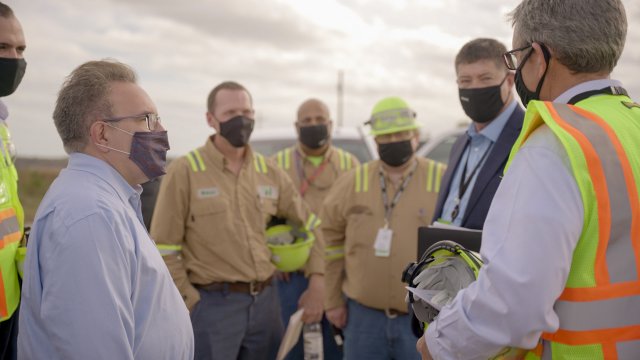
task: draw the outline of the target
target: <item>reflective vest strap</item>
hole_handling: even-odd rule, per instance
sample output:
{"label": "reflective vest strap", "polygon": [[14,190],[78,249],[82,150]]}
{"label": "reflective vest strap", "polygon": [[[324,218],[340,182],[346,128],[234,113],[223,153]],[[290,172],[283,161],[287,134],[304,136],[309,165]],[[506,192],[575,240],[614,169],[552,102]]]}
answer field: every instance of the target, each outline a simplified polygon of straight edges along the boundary
{"label": "reflective vest strap", "polygon": [[313,231],[316,228],[321,224],[321,220],[313,213],[310,214],[305,226],[305,229],[309,231]]}
{"label": "reflective vest strap", "polygon": [[347,169],[345,154],[343,150],[338,148],[337,151],[339,159],[340,169],[343,171]]}
{"label": "reflective vest strap", "polygon": [[327,246],[325,249],[325,260],[329,261],[334,260],[340,259],[345,257],[344,245],[339,245],[341,246]]}
{"label": "reflective vest strap", "polygon": [[268,173],[266,164],[264,156],[260,154],[254,153],[254,162],[255,168],[258,173],[266,174]]}
{"label": "reflective vest strap", "polygon": [[[578,302],[558,300],[554,306],[554,309],[558,316],[561,330],[576,332],[587,332],[597,329],[608,329],[632,327],[636,326],[640,329],[640,311],[631,311],[630,309],[640,309],[640,295],[596,301],[578,301]],[[640,339],[640,331],[636,336]],[[629,309],[628,311],[620,311],[620,308],[624,310]]]}
{"label": "reflective vest strap", "polygon": [[182,246],[178,245],[164,245],[158,244],[157,247],[162,257],[163,256],[174,255],[178,255],[180,254],[182,250]]}
{"label": "reflective vest strap", "polygon": [[282,169],[284,168],[284,150],[280,150],[282,151],[277,152],[276,156],[277,160],[277,166]]}
{"label": "reflective vest strap", "polygon": [[[639,277],[637,260],[631,238],[632,226],[635,218],[636,228],[640,219],[637,204],[632,207],[631,202],[637,202],[638,197],[635,182],[627,156],[610,126],[595,115],[571,105],[545,103],[549,112],[557,123],[577,141],[585,156],[590,177],[595,192],[598,227],[597,249],[594,267],[594,274],[597,286],[633,281],[637,281]],[[633,190],[628,187],[631,182]]]}
{"label": "reflective vest strap", "polygon": [[15,210],[12,208],[0,211],[0,250],[9,245],[20,241],[22,235],[19,223],[16,214]]}
{"label": "reflective vest strap", "polygon": [[577,331],[559,330],[552,334],[543,333],[542,338],[549,341],[566,345],[577,346],[596,344],[600,344],[604,342],[613,342],[640,341],[640,325],[622,328],[594,330],[588,331]]}
{"label": "reflective vest strap", "polygon": [[364,192],[368,192],[368,163],[366,163],[361,166],[355,170],[355,189],[356,193]]}

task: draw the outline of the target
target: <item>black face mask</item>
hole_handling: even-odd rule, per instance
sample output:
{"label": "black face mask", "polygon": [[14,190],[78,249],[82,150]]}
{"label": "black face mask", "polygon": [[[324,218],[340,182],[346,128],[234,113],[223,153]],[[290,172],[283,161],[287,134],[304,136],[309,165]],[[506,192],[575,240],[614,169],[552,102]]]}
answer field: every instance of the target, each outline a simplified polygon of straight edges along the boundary
{"label": "black face mask", "polygon": [[528,104],[531,100],[540,100],[540,92],[544,82],[549,66],[550,53],[544,44],[540,43],[540,46],[542,50],[546,66],[545,70],[534,92],[530,91],[526,86],[522,77],[521,70],[525,63],[528,59],[533,51],[533,48],[529,51],[516,70],[515,77],[515,82],[516,90],[523,104],[526,108]]}
{"label": "black face mask", "polygon": [[318,124],[320,125],[303,126],[299,127],[299,139],[302,144],[311,149],[318,149],[322,147],[327,143],[329,139],[328,128],[326,124]]}
{"label": "black face mask", "polygon": [[505,77],[499,85],[486,87],[482,88],[464,89],[459,88],[459,98],[462,106],[466,114],[476,123],[486,123],[496,118],[500,111],[504,105],[501,94],[501,87],[507,77]]}
{"label": "black face mask", "polygon": [[414,152],[411,139],[403,141],[388,143],[378,144],[378,150],[380,158],[383,162],[390,166],[394,167],[398,167],[404,164],[411,159]]}
{"label": "black face mask", "polygon": [[248,142],[254,126],[254,120],[241,115],[238,115],[225,122],[220,122],[220,135],[226,139],[231,145],[237,148],[244,147]]}
{"label": "black face mask", "polygon": [[10,58],[0,58],[0,97],[11,95],[18,87],[24,75],[26,68],[26,62],[24,59]]}

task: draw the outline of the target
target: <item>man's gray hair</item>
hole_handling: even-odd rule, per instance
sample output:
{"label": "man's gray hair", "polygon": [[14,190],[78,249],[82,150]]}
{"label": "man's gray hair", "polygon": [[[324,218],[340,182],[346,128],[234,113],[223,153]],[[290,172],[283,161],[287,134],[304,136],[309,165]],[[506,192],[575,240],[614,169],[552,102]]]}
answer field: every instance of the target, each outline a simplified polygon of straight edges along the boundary
{"label": "man's gray hair", "polygon": [[112,116],[112,105],[109,98],[111,83],[118,82],[137,83],[137,78],[133,69],[127,65],[112,59],[97,61],[90,61],[79,66],[67,77],[60,90],[53,115],[55,125],[62,140],[65,151],[69,153],[83,151],[89,140],[89,133],[91,125],[99,119]]}
{"label": "man's gray hair", "polygon": [[611,72],[615,67],[624,47],[627,30],[627,21],[624,6],[620,0],[524,0],[508,15],[514,28],[514,47],[525,46],[533,42],[542,43],[551,49],[558,61],[572,71],[579,73]]}

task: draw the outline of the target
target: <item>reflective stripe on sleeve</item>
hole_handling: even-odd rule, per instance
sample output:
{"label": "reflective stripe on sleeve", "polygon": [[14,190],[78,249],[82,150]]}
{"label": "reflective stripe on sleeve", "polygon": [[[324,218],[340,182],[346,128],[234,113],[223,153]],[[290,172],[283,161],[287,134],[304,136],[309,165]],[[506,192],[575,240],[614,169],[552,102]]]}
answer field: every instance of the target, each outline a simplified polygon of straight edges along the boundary
{"label": "reflective stripe on sleeve", "polygon": [[345,256],[344,246],[343,245],[341,246],[327,246],[325,249],[325,260],[338,260],[336,259],[344,258]]}
{"label": "reflective stripe on sleeve", "polygon": [[161,256],[178,255],[180,254],[182,250],[182,246],[178,245],[157,245],[157,247],[161,255]]}

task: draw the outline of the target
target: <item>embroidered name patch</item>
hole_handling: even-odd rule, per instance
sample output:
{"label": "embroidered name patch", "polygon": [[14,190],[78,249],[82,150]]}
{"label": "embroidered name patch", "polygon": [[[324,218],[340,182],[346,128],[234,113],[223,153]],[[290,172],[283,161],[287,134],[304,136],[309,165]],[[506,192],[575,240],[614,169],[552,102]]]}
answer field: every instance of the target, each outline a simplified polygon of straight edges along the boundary
{"label": "embroidered name patch", "polygon": [[197,194],[198,198],[210,198],[218,196],[220,193],[219,189],[216,187],[212,187],[210,188],[205,188],[199,189],[197,190]]}
{"label": "embroidered name patch", "polygon": [[258,187],[258,193],[261,198],[266,199],[270,199],[277,200],[278,198],[278,190],[277,188],[272,186],[261,185],[259,186]]}

